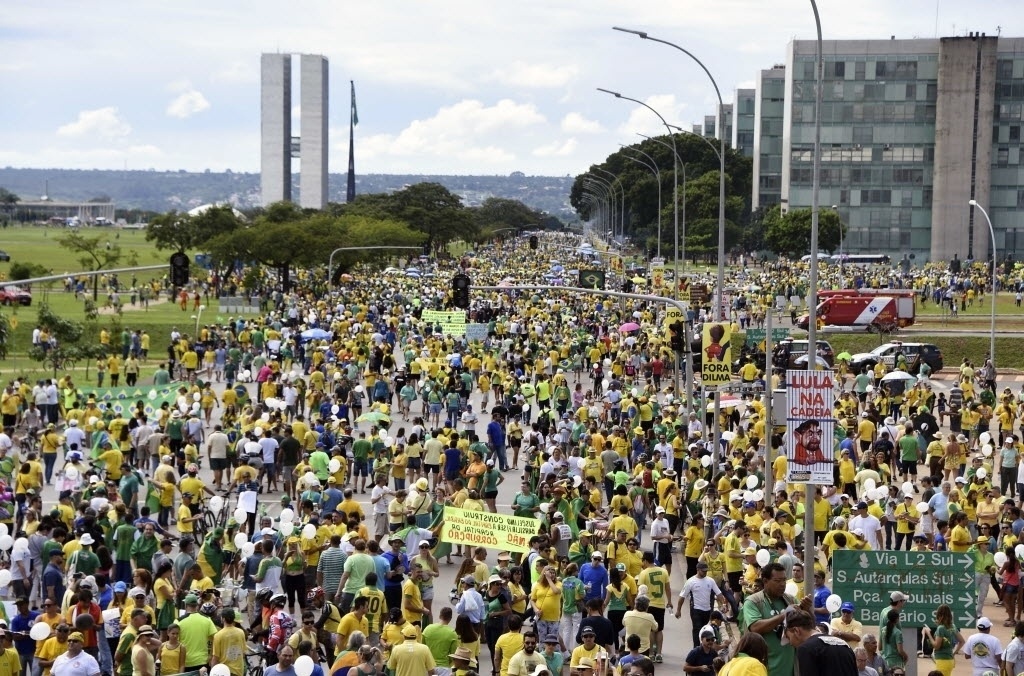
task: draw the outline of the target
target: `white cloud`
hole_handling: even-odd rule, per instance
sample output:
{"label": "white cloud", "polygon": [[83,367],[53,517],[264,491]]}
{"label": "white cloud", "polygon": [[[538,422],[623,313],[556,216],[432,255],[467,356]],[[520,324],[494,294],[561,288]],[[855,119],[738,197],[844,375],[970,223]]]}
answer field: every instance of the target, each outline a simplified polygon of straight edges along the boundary
{"label": "white cloud", "polygon": [[532,153],[535,157],[563,157],[571,155],[576,149],[578,144],[575,138],[570,138],[564,142],[557,141],[535,148]]}
{"label": "white cloud", "polygon": [[193,89],[189,89],[181,94],[171,101],[166,110],[167,116],[184,119],[210,108],[210,104],[200,91]]}
{"label": "white cloud", "polygon": [[455,157],[495,163],[514,159],[514,154],[494,144],[496,140],[508,141],[508,135],[544,123],[545,119],[533,104],[520,104],[508,99],[504,99],[489,107],[477,100],[464,100],[451,106],[443,107],[433,117],[413,121],[397,135],[379,134],[360,141],[357,149],[360,155],[371,157],[384,155],[393,156]]}
{"label": "white cloud", "polygon": [[544,64],[529,64],[522,61],[516,61],[506,67],[498,69],[492,73],[491,79],[510,85],[522,87],[545,88],[556,88],[566,86],[578,73],[578,69],[575,65],[559,66]]}
{"label": "white cloud", "polygon": [[[629,102],[625,103],[634,106],[627,120],[617,129],[618,133],[625,135],[635,140],[637,132],[649,135],[659,135],[668,133],[660,119],[648,109]],[[689,128],[689,124],[685,122],[687,118],[687,104],[678,102],[674,95],[654,95],[642,100],[660,114],[669,124]],[[702,111],[699,119],[703,119]]]}
{"label": "white cloud", "polygon": [[578,133],[591,134],[603,132],[604,128],[599,122],[585,118],[582,114],[575,112],[570,112],[561,120],[561,131],[568,133]]}
{"label": "white cloud", "polygon": [[80,111],[76,121],[60,126],[57,131],[58,135],[72,137],[91,135],[110,138],[127,136],[131,131],[131,126],[119,115],[117,107],[110,106],[97,109]]}

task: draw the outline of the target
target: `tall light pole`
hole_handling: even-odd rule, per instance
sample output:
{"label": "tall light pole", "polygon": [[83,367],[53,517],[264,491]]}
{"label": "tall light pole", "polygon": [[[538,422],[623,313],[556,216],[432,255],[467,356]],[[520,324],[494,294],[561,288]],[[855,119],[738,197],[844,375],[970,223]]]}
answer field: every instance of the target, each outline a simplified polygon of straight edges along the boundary
{"label": "tall light pole", "polygon": [[[820,18],[815,0],[810,0],[816,25],[816,49],[815,64],[816,86],[814,110],[815,126],[814,137],[812,191],[812,216],[810,250],[810,261],[808,309],[808,338],[807,369],[817,370],[817,321],[816,310],[817,302],[820,188],[821,138],[821,111],[823,96],[823,59],[822,34]],[[805,532],[814,533],[814,497],[810,489],[805,497]],[[814,547],[805,546],[805,569],[813,570],[817,552]],[[805,589],[807,593],[813,593],[813,580],[805,580]]]}
{"label": "tall light pole", "polygon": [[[686,190],[687,180],[685,163],[683,163],[674,146],[674,137],[673,146],[655,137],[638,134],[645,139],[653,142],[672,150],[674,158],[674,170],[681,170],[682,176],[682,188],[681,193],[682,209],[681,226],[679,221],[676,222],[674,259],[674,275],[675,279],[673,297],[678,300],[680,277],[679,267],[681,258],[685,267],[686,247]],[[679,185],[674,185],[674,194],[677,205],[680,197]],[[674,215],[679,212],[675,211]]]}
{"label": "tall light pole", "polygon": [[992,287],[991,298],[990,348],[989,356],[994,367],[995,364],[995,338],[997,285],[997,256],[996,243],[993,226],[989,216],[986,210],[978,204],[977,200],[971,199],[969,205],[981,211],[985,218],[990,232],[992,249],[992,264],[991,283]]}
{"label": "tall light pole", "polygon": [[672,142],[673,152],[676,159],[673,170],[674,184],[673,204],[674,218],[674,236],[675,244],[674,255],[675,261],[674,265],[675,285],[678,289],[679,277],[678,264],[679,258],[679,251],[678,186],[678,155],[674,136],[670,126],[662,115],[652,107],[646,103],[637,99],[628,97],[616,92],[601,88],[596,88],[601,92],[606,93],[620,99],[633,102],[646,108],[656,115],[666,128]]}
{"label": "tall light pole", "polygon": [[632,150],[641,154],[651,162],[650,164],[637,158],[626,155],[623,157],[650,169],[655,176],[657,185],[658,193],[657,230],[657,257],[661,258],[661,186],[660,171],[651,156],[638,149],[633,148],[620,143],[623,150]]}
{"label": "tall light pole", "polygon": [[620,192],[621,190],[620,213],[620,236],[624,238],[625,202],[625,192],[623,183],[618,175],[603,169],[597,166],[591,168],[611,178],[613,187],[617,181]]}
{"label": "tall light pole", "polygon": [[[724,295],[725,239],[725,134],[720,132],[720,151],[719,230],[717,279],[718,305],[716,312],[718,321],[726,319]],[[680,46],[662,39],[652,37],[645,32],[619,27],[613,27],[614,30],[634,34],[643,39],[661,43],[674,48],[690,57],[702,68],[709,78],[715,90],[719,103],[719,110],[722,110],[723,102],[719,87],[707,67],[692,53]]]}
{"label": "tall light pole", "polygon": [[617,201],[617,197],[611,184],[603,179],[591,173],[586,173],[583,178],[584,186],[601,189],[604,193],[609,202],[609,227],[608,231],[610,239],[614,237],[614,226],[615,206]]}

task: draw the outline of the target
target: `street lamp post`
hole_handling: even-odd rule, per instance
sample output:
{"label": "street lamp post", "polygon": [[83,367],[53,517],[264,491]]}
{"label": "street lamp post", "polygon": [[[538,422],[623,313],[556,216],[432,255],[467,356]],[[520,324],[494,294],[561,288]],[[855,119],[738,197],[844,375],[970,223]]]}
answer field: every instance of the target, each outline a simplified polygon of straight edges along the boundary
{"label": "street lamp post", "polygon": [[615,218],[615,208],[618,197],[611,183],[591,173],[584,175],[584,186],[593,189],[598,189],[602,191],[609,203],[609,226],[608,231],[610,240],[614,240]]}
{"label": "street lamp post", "polygon": [[[844,237],[843,234],[843,226],[840,216],[839,221],[839,233],[840,237],[839,250],[839,288],[841,289],[845,288],[844,269],[843,242]],[[832,205],[832,209],[839,217],[838,205]]]}
{"label": "street lamp post", "polygon": [[[620,177],[613,173],[596,166],[594,166],[593,170],[598,171],[612,179],[611,185],[614,186],[617,181],[621,193],[620,208],[620,226],[619,231],[620,237],[625,237],[624,231],[625,209],[625,192],[623,183]],[[614,226],[613,228],[613,236],[614,234]]]}
{"label": "street lamp post", "polygon": [[[725,134],[720,132],[720,154],[719,227],[717,283],[718,299],[718,305],[716,321],[726,320],[724,295],[725,239]],[[702,68],[709,78],[715,90],[719,103],[719,111],[723,107],[723,102],[719,87],[707,67],[689,51],[680,46],[662,39],[652,37],[645,32],[618,27],[613,27],[614,30],[634,34],[643,39],[661,43],[674,48],[690,57]]]}
{"label": "street lamp post", "polygon": [[977,200],[971,199],[969,205],[980,210],[984,216],[990,232],[992,249],[991,296],[990,350],[989,357],[994,367],[995,364],[995,343],[996,321],[997,275],[997,258],[996,241],[991,220],[986,210],[978,204]]}
{"label": "street lamp post", "polygon": [[661,193],[661,186],[660,171],[653,159],[648,154],[641,151],[622,144],[619,145],[625,150],[633,150],[639,153],[651,161],[651,164],[637,158],[626,155],[624,157],[651,170],[656,179],[658,194],[657,229],[657,257],[661,258],[661,204],[662,200]]}
{"label": "street lamp post", "polygon": [[640,100],[628,97],[616,92],[601,88],[596,88],[601,92],[609,94],[623,100],[630,101],[645,107],[657,116],[666,128],[672,142],[673,152],[676,158],[673,169],[674,187],[673,201],[674,223],[674,239],[675,243],[674,256],[675,260],[674,267],[676,294],[678,293],[679,272],[678,268],[679,262],[679,245],[678,192],[678,155],[675,142],[675,138],[671,131],[671,127],[660,113],[648,104]]}
{"label": "street lamp post", "polygon": [[614,227],[614,220],[616,197],[609,184],[593,174],[588,173],[583,176],[583,184],[584,188],[594,191],[594,193],[604,198],[608,205],[606,210],[607,232],[613,235]]}
{"label": "street lamp post", "polygon": [[[674,159],[674,172],[681,169],[682,175],[682,185],[681,196],[682,206],[681,221],[677,220],[675,225],[674,276],[674,289],[673,297],[678,299],[680,275],[679,269],[680,259],[685,263],[686,251],[686,191],[687,179],[685,165],[676,151],[673,137],[673,146],[657,138],[639,134],[642,137],[672,150]],[[674,194],[677,205],[680,197],[679,186],[674,184]],[[674,177],[678,177],[678,173],[674,173]],[[673,215],[678,215],[677,209]]]}

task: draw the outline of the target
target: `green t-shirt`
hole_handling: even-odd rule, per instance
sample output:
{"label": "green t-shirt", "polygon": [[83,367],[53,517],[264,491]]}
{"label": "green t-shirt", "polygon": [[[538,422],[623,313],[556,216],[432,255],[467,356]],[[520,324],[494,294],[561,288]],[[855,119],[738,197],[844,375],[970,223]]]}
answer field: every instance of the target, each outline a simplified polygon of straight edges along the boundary
{"label": "green t-shirt", "polygon": [[913,434],[907,434],[899,439],[899,444],[901,455],[901,460],[906,461],[917,461],[919,454],[919,450],[916,438]]}
{"label": "green t-shirt", "polygon": [[347,559],[344,565],[344,570],[349,576],[343,589],[343,593],[354,594],[366,585],[365,579],[368,574],[376,572],[376,564],[373,557],[369,555],[362,555],[354,554]]}
{"label": "green t-shirt", "polygon": [[199,613],[193,613],[177,622],[181,628],[181,643],[186,649],[186,667],[198,668],[205,665],[209,662],[209,642],[218,630],[211,619]]}
{"label": "green t-shirt", "polygon": [[947,627],[944,625],[938,625],[933,633],[933,638],[944,638],[942,647],[934,650],[933,655],[934,659],[953,659],[953,649],[956,643],[956,628]]}
{"label": "green t-shirt", "polygon": [[134,544],[134,537],[137,530],[135,526],[127,522],[123,522],[116,527],[114,534],[115,541],[114,544],[116,561],[130,561],[132,545]]}
{"label": "green t-shirt", "polygon": [[76,572],[80,572],[86,575],[93,575],[100,564],[98,557],[94,552],[83,548],[72,555],[72,560],[69,565],[73,565]]}
{"label": "green t-shirt", "polygon": [[579,612],[578,602],[583,600],[584,596],[584,590],[582,581],[578,577],[572,576],[562,579],[562,608],[563,614],[573,614]]}
{"label": "green t-shirt", "polygon": [[369,441],[361,439],[354,442],[352,446],[353,457],[357,460],[365,461],[367,459],[372,447]]}
{"label": "green t-shirt", "polygon": [[133,672],[133,667],[131,657],[132,648],[134,644],[137,635],[135,629],[129,625],[122,633],[114,654],[114,658],[121,657],[121,662],[117,669],[118,676],[130,676]]}
{"label": "green t-shirt", "polygon": [[[784,611],[788,605],[785,599],[778,599],[773,602],[763,593],[756,593],[744,601],[742,612],[742,626],[746,628],[763,619],[769,619]],[[795,652],[793,645],[782,646],[779,635],[774,631],[762,635],[768,647],[768,660],[767,665],[769,674],[792,674],[794,670]]]}

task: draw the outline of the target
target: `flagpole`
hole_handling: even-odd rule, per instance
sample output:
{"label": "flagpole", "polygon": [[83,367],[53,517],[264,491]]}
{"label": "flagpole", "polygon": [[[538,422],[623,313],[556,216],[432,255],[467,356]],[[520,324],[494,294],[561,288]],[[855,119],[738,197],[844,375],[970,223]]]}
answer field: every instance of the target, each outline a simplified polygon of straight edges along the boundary
{"label": "flagpole", "polygon": [[356,104],[354,86],[354,81],[350,81],[351,89],[350,130],[350,138],[347,179],[347,189],[346,202],[352,202],[355,198],[355,177],[354,154],[354,127],[357,122]]}

